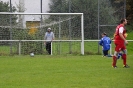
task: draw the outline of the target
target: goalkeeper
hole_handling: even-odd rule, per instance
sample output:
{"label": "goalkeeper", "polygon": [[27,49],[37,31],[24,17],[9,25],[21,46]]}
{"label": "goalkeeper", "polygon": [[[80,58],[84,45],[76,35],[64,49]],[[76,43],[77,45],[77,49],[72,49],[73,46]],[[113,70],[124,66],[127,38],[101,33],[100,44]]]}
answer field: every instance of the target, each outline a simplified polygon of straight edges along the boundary
{"label": "goalkeeper", "polygon": [[107,38],[107,34],[104,32],[103,34],[102,32],[102,37],[99,43],[99,45],[101,45],[103,49],[103,56],[108,56],[106,57],[110,56],[112,56],[108,54],[108,52],[110,49],[111,40],[108,36]]}
{"label": "goalkeeper", "polygon": [[46,45],[46,51],[49,53],[47,54],[51,54],[51,43],[54,39],[54,34],[51,29],[52,28],[48,28],[46,34],[45,32],[44,40],[46,40],[44,43],[45,47]]}

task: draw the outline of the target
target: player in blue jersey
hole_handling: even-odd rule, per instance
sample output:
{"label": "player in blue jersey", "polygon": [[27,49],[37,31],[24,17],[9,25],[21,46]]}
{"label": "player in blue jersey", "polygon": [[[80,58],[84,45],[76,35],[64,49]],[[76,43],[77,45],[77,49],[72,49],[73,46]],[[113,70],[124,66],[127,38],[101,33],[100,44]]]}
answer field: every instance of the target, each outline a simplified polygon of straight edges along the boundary
{"label": "player in blue jersey", "polygon": [[111,40],[108,36],[107,38],[107,34],[104,32],[103,34],[102,32],[102,37],[100,41],[99,40],[99,45],[101,45],[103,49],[103,56],[112,56],[108,54],[108,52],[110,49]]}

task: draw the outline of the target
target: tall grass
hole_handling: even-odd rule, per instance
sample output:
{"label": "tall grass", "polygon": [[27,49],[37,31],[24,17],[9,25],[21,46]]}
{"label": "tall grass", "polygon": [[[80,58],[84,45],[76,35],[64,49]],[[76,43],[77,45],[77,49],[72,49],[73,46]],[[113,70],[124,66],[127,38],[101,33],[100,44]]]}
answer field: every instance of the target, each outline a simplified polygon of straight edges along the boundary
{"label": "tall grass", "polygon": [[123,68],[122,65],[122,60],[118,60],[117,64],[118,68],[116,69],[115,69],[111,67],[112,59],[110,58],[101,57],[101,55],[88,55],[82,56],[76,55],[78,56],[69,55],[49,56],[47,55],[43,56],[39,56],[35,55],[35,57],[25,56],[0,56],[0,88],[133,88],[133,74],[132,76],[133,70],[133,58],[132,60],[133,55],[129,55],[127,63],[132,67],[128,68]]}

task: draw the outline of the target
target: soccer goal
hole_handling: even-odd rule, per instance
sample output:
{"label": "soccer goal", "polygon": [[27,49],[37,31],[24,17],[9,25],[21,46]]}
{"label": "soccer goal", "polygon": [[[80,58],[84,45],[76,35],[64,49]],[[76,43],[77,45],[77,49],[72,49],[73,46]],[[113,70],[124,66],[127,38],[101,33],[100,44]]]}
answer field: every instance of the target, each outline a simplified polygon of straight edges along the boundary
{"label": "soccer goal", "polygon": [[14,54],[23,54],[25,55],[31,53],[29,52],[33,52],[36,54],[45,54],[47,53],[45,49],[44,41],[44,36],[48,28],[50,27],[55,36],[55,39],[52,43],[51,54],[72,54],[72,53],[76,54],[80,53],[80,54],[84,55],[84,21],[83,23],[84,18],[83,13],[16,13],[0,12],[0,17],[1,21],[0,26],[0,46],[5,48],[9,47],[7,51]]}

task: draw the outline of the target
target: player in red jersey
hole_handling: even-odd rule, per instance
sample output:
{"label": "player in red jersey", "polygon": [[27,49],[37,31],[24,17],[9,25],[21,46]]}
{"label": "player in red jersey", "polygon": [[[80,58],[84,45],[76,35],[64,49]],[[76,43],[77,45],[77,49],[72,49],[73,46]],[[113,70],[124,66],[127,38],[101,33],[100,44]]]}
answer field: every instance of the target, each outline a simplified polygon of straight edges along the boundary
{"label": "player in red jersey", "polygon": [[130,67],[126,64],[127,58],[127,53],[126,46],[128,43],[126,39],[127,35],[126,37],[127,34],[126,33],[125,25],[127,24],[127,20],[126,19],[122,19],[120,22],[120,23],[116,28],[115,34],[114,38],[115,50],[114,54],[113,59],[112,67],[117,68],[116,64],[117,62],[117,58],[120,51],[124,52],[123,53],[122,56],[123,62],[123,66],[124,68],[128,68]]}

